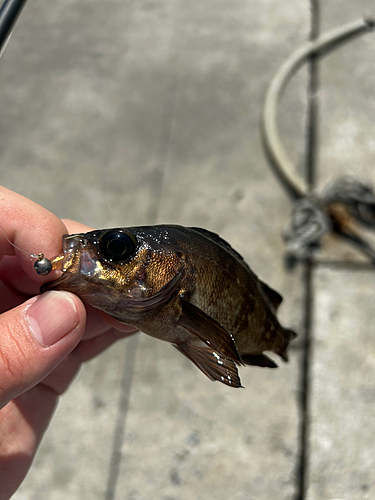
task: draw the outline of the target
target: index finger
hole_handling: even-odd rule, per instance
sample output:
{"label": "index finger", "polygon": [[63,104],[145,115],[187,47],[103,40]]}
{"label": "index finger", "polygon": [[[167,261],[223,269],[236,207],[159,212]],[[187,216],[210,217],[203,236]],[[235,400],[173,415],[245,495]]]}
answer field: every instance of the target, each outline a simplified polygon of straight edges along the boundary
{"label": "index finger", "polygon": [[[22,271],[32,280],[40,285],[41,283],[51,280],[51,275],[44,277],[40,276],[35,272],[30,254],[44,253],[45,257],[50,259],[62,252],[62,237],[67,231],[63,222],[56,216],[44,208],[32,201],[18,194],[0,186],[0,221],[3,231],[0,230],[0,255],[16,255]],[[6,237],[15,245],[26,251],[23,252],[15,248],[7,241]],[[18,277],[14,274],[12,278],[16,279]]]}

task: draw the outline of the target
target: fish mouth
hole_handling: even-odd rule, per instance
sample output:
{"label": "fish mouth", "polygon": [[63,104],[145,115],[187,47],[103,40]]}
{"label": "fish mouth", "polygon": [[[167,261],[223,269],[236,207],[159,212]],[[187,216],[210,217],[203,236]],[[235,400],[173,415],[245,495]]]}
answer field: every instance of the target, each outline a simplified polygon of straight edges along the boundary
{"label": "fish mouth", "polygon": [[[79,234],[72,235],[63,235],[63,253],[52,260],[53,268],[62,272],[62,275],[57,279],[49,282],[42,285],[40,291],[42,293],[52,290],[67,290],[67,282],[71,283],[74,276],[69,270],[73,267],[76,267],[77,261],[80,268],[83,268],[83,274],[88,275],[93,272],[94,266],[94,261],[89,257],[87,251],[83,249],[85,247],[83,235]],[[83,259],[79,256],[83,254]]]}

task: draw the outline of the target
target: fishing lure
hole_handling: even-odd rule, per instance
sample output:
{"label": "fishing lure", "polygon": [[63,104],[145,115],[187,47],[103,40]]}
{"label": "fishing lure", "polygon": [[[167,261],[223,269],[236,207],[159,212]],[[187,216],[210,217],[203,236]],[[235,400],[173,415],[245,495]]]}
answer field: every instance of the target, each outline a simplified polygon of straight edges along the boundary
{"label": "fishing lure", "polygon": [[53,266],[51,261],[45,257],[43,253],[34,254],[30,254],[30,253],[11,242],[7,236],[3,227],[0,224],[0,228],[9,244],[20,251],[25,253],[30,256],[31,259],[36,259],[34,264],[34,268],[37,274],[44,276],[49,274],[53,270]]}

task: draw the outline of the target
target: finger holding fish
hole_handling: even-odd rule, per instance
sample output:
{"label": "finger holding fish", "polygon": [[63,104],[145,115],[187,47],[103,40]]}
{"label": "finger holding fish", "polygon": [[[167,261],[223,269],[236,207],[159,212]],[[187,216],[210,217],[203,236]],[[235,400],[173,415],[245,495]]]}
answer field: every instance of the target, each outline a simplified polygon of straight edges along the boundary
{"label": "finger holding fish", "polygon": [[[36,273],[33,267],[35,260],[30,256],[41,252],[51,258],[55,255],[61,255],[63,235],[72,232],[86,232],[90,230],[90,226],[68,219],[61,220],[56,216],[36,203],[12,191],[0,186],[0,210],[1,214],[0,249],[0,285],[3,292],[3,298],[0,308],[0,312],[4,312],[15,307],[39,292],[41,283],[58,278],[61,274],[61,258],[54,259],[52,273],[44,277]],[[135,329],[111,318],[93,308],[86,306],[88,322],[84,338],[95,337],[112,328],[128,333],[135,333]]]}
{"label": "finger holding fish", "polygon": [[61,251],[61,238],[66,232],[66,227],[60,219],[46,209],[22,196],[5,188],[0,185],[0,222],[2,230],[0,232],[0,265],[1,279],[12,286],[17,292],[27,295],[33,295],[37,293],[41,284],[56,277],[58,275],[51,275],[47,277],[43,277],[36,274],[33,265],[33,259],[29,256],[42,252],[49,258]]}

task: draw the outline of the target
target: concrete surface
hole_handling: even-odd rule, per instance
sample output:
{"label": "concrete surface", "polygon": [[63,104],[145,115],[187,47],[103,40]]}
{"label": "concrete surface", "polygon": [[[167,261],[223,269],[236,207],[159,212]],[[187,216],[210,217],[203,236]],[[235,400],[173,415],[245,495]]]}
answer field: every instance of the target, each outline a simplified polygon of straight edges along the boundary
{"label": "concrete surface", "polygon": [[[259,140],[258,119],[266,85],[286,56],[309,37],[311,14],[309,1],[250,0],[190,2],[179,0],[120,1],[68,0],[58,3],[45,0],[29,1],[0,63],[0,151],[2,184],[35,200],[58,215],[78,219],[94,227],[164,223],[199,225],[222,234],[245,258],[256,272],[284,295],[281,320],[301,333],[290,353],[290,362],[275,370],[245,368],[240,371],[245,390],[236,391],[211,382],[169,345],[141,334],[115,346],[84,367],[61,403],[28,477],[14,498],[18,500],[50,499],[183,500],[187,499],[282,500],[364,500],[375,498],[374,343],[373,307],[375,295],[373,270],[334,266],[337,260],[363,261],[356,252],[329,238],[321,258],[334,263],[318,265],[313,277],[313,349],[309,355],[308,406],[307,421],[301,409],[304,355],[305,281],[302,265],[293,274],[284,271],[282,233],[292,207],[267,165]],[[374,34],[368,34],[320,62],[319,119],[320,139],[318,189],[341,172],[354,172],[375,181],[373,170],[375,113]],[[280,106],[281,135],[288,151],[301,174],[305,161],[305,134],[308,73],[304,68],[292,81]],[[342,2],[319,6],[322,31],[375,11],[372,1]],[[304,445],[301,438],[302,423],[307,423],[308,439]],[[301,468],[306,479],[301,486]]]}
{"label": "concrete surface", "polygon": [[[341,498],[346,499],[373,499],[375,494],[374,460],[375,454],[374,427],[374,411],[375,391],[374,382],[375,340],[373,322],[374,300],[374,273],[362,271],[351,271],[319,269],[316,275],[315,334],[312,370],[311,433],[311,450],[309,478],[309,499]],[[330,291],[334,286],[335,294]],[[348,308],[348,296],[351,302]]]}

